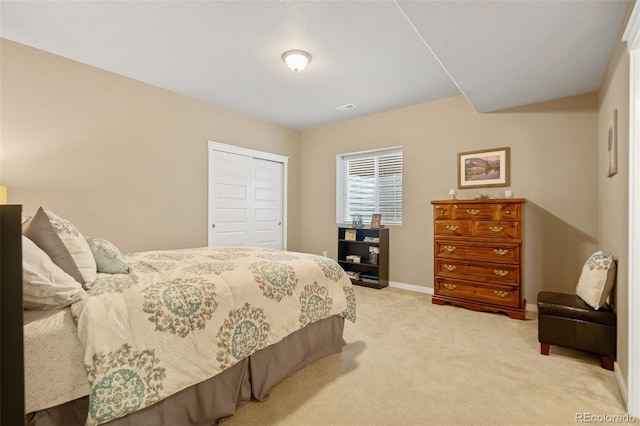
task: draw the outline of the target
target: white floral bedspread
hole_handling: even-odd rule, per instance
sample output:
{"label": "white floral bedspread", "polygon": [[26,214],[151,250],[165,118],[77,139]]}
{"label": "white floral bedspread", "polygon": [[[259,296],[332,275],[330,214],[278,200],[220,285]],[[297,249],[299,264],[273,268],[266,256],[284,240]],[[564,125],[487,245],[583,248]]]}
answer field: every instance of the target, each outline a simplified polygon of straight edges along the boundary
{"label": "white floral bedspread", "polygon": [[131,273],[113,275],[101,274],[88,292],[89,297],[71,307],[77,323],[79,338],[84,349],[84,361],[91,389],[88,425],[97,425],[146,407],[189,386],[210,378],[258,350],[275,343],[312,322],[337,314],[355,322],[355,298],[350,280],[336,261],[320,256],[254,247],[221,247],[166,251],[154,251],[127,255]]}

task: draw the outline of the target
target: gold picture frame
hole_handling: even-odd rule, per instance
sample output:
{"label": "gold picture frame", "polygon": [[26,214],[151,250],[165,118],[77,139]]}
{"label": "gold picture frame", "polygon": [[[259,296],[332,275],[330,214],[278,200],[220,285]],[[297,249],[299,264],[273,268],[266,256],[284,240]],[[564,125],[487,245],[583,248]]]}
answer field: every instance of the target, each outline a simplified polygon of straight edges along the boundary
{"label": "gold picture frame", "polygon": [[458,189],[488,187],[501,187],[510,186],[510,147],[496,148],[458,153]]}
{"label": "gold picture frame", "polygon": [[354,229],[348,229],[346,230],[345,231],[345,238],[343,238],[347,241],[356,241],[356,239],[357,231]]}
{"label": "gold picture frame", "polygon": [[371,229],[379,229],[381,226],[381,218],[382,214],[372,214],[370,226]]}

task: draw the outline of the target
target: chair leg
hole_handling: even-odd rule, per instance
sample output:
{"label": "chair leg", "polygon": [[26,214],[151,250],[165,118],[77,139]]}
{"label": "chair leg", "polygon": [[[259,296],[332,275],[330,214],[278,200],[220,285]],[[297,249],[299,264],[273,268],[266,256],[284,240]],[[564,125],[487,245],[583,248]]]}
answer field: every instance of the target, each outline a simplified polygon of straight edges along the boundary
{"label": "chair leg", "polygon": [[607,356],[601,355],[601,367],[608,370],[613,371],[614,369],[614,362],[612,358]]}
{"label": "chair leg", "polygon": [[540,353],[544,355],[549,355],[550,345],[551,344],[547,343],[540,342]]}

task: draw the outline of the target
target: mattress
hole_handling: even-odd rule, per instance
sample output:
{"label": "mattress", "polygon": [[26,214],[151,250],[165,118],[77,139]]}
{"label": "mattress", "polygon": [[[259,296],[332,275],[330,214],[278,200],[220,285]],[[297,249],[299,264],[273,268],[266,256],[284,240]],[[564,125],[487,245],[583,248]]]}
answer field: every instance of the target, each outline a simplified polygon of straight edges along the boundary
{"label": "mattress", "polygon": [[24,322],[25,404],[25,412],[29,413],[47,408],[88,395],[90,389],[83,361],[84,354],[77,336],[77,330],[69,308],[59,310],[47,311],[24,310],[23,314]]}

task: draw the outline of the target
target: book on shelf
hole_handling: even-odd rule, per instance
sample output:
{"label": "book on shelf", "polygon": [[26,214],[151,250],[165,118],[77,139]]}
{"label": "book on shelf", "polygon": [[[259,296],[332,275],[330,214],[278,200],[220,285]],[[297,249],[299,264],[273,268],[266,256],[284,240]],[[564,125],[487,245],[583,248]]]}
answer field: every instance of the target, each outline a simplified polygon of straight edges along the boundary
{"label": "book on shelf", "polygon": [[363,281],[370,282],[379,282],[379,277],[377,274],[361,273],[360,275],[360,279]]}
{"label": "book on shelf", "polygon": [[366,242],[375,243],[379,243],[379,237],[365,237],[363,241]]}
{"label": "book on shelf", "polygon": [[358,280],[360,279],[360,272],[356,271],[346,271],[346,274],[351,278]]}
{"label": "book on shelf", "polygon": [[357,231],[353,229],[349,229],[345,230],[345,235],[344,239],[348,241],[355,241],[356,239],[356,237]]}
{"label": "book on shelf", "polygon": [[346,257],[346,261],[356,263],[361,263],[361,257],[358,255],[347,255]]}
{"label": "book on shelf", "polygon": [[375,283],[379,283],[379,279],[375,279],[367,278],[361,276],[360,279],[360,281],[364,282]]}

